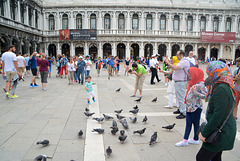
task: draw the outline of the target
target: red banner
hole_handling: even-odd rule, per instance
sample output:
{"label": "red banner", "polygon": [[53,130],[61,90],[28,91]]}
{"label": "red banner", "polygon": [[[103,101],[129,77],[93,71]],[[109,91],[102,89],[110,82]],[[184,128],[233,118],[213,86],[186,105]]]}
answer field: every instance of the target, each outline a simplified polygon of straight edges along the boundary
{"label": "red banner", "polygon": [[222,43],[220,42],[231,43],[235,43],[235,32],[210,32],[202,31],[201,34],[201,42],[218,42]]}

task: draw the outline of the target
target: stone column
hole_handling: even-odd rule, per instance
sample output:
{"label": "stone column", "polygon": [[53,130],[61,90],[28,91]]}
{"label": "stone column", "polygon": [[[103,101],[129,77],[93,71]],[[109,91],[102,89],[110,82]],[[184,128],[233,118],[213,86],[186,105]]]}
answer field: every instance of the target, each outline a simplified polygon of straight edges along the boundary
{"label": "stone column", "polygon": [[140,45],[140,50],[139,57],[143,57],[142,56],[144,57],[144,46],[142,41]]}
{"label": "stone column", "polygon": [[220,47],[220,51],[219,58],[223,58],[223,44],[221,42]]}
{"label": "stone column", "polygon": [[99,42],[98,53],[98,57],[99,57],[103,58],[103,51],[102,46],[102,42]]}
{"label": "stone column", "polygon": [[57,46],[57,54],[58,54],[62,55],[60,43],[58,41]]}
{"label": "stone column", "polygon": [[57,15],[55,21],[56,23],[55,30],[57,30],[61,29],[60,24],[61,17],[59,12],[57,12]]}
{"label": "stone column", "polygon": [[219,32],[225,32],[225,26],[226,22],[225,17],[223,14],[222,17],[219,18]]}
{"label": "stone column", "polygon": [[235,32],[239,32],[237,31],[238,25],[237,16],[233,17],[231,17],[232,19],[232,23],[231,27],[232,25],[232,30],[230,31]]}
{"label": "stone column", "polygon": [[24,18],[24,21],[26,25],[29,25],[29,16],[28,9],[28,5],[26,3],[26,10]]}
{"label": "stone column", "polygon": [[49,23],[48,25],[49,19],[48,15],[47,17],[45,12],[44,11],[43,16],[43,20],[44,18],[43,24],[44,22],[43,27],[44,25],[44,30],[49,30],[49,25],[48,27]]}
{"label": "stone column", "polygon": [[6,0],[6,17],[10,19],[11,18],[10,11],[10,0]]}
{"label": "stone column", "polygon": [[[187,31],[187,25],[186,21],[187,17],[186,14],[182,14],[184,15],[180,16],[180,20],[179,31],[185,31],[183,32]],[[182,17],[182,18],[181,19],[181,17]],[[181,20],[182,20],[182,21],[181,22]]]}
{"label": "stone column", "polygon": [[32,13],[33,11],[32,20],[32,27],[36,27],[35,24],[36,10],[35,9],[31,9],[33,10]]}
{"label": "stone column", "polygon": [[198,58],[198,46],[199,45],[195,44],[194,51],[194,56],[195,54]]}
{"label": "stone column", "polygon": [[127,19],[126,23],[127,21],[126,25],[126,29],[128,34],[130,33],[131,27],[131,19],[130,12],[127,12]]}
{"label": "stone column", "polygon": [[72,10],[70,13],[70,28],[68,29],[75,29],[74,22],[74,18]]}
{"label": "stone column", "polygon": [[168,26],[167,31],[171,32],[173,29],[173,24],[172,20],[173,22],[172,18],[172,14],[170,12],[168,16],[167,14],[167,18],[166,16],[168,22]]}
{"label": "stone column", "polygon": [[103,28],[104,30],[103,25],[102,12],[99,12],[99,15],[96,17],[98,17],[97,22],[97,29],[99,30],[103,30]]}
{"label": "stone column", "polygon": [[159,24],[160,26],[160,22],[158,18],[158,13],[155,13],[155,17],[153,25],[154,25],[153,28],[154,31],[158,31],[160,29]]}
{"label": "stone column", "polygon": [[113,42],[112,51],[112,56],[117,56],[116,49],[116,44],[117,43]]}
{"label": "stone column", "polygon": [[84,24],[83,29],[89,29],[91,27],[89,26],[88,25],[88,14],[86,10],[84,15],[85,15],[84,22],[83,26]]}
{"label": "stone column", "polygon": [[158,51],[157,42],[155,42],[153,48],[153,55],[158,54]]}
{"label": "stone column", "polygon": [[185,51],[185,48],[184,43],[182,43],[181,48],[181,50]]}
{"label": "stone column", "polygon": [[144,34],[144,31],[146,31],[146,16],[143,11],[140,15],[142,15],[138,18],[140,18],[139,26],[140,32],[140,34]]}
{"label": "stone column", "polygon": [[[49,56],[48,48],[48,44],[46,43],[43,45],[45,46],[44,49],[45,49],[44,53],[48,56]],[[34,48],[33,51],[35,51]]]}
{"label": "stone column", "polygon": [[17,21],[20,22],[21,22],[21,18],[20,7],[20,1],[17,1]]}
{"label": "stone column", "polygon": [[233,43],[232,53],[231,51],[232,60],[235,60],[236,59],[235,55],[236,49],[236,47]]}
{"label": "stone column", "polygon": [[199,16],[197,13],[195,19],[194,17],[193,27],[193,31],[198,32],[200,31],[199,26]]}
{"label": "stone column", "polygon": [[116,13],[114,10],[111,22],[111,30],[113,30],[113,34],[116,34],[117,26],[117,22]]}
{"label": "stone column", "polygon": [[210,44],[208,44],[207,51],[205,55],[205,60],[207,60],[207,56],[208,57],[210,61]]}
{"label": "stone column", "polygon": [[207,31],[213,31],[213,26],[212,19],[212,15],[209,15],[207,19],[208,19],[207,24],[206,32]]}
{"label": "stone column", "polygon": [[170,58],[172,54],[172,52],[171,43],[169,41],[168,45],[167,56]]}
{"label": "stone column", "polygon": [[130,46],[129,42],[127,42],[126,51],[126,59],[127,57],[130,58]]}
{"label": "stone column", "polygon": [[89,50],[87,40],[85,43],[84,49],[84,53],[85,57],[87,55],[89,55]]}

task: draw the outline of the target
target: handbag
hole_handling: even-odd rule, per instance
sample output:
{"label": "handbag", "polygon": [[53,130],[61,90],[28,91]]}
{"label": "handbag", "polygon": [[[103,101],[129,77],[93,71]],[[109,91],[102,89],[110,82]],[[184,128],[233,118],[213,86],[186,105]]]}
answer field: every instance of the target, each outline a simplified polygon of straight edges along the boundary
{"label": "handbag", "polygon": [[[226,123],[233,111],[235,104],[235,100],[234,98],[233,105],[233,106],[231,110],[226,118],[223,123],[221,127],[219,128],[217,128],[206,138],[206,142],[212,144],[212,145],[216,145],[218,142],[221,136],[222,129],[223,127]],[[206,122],[204,126],[203,122],[200,127],[200,129],[202,125],[203,126],[202,129],[206,126]],[[232,89],[231,90],[232,93],[233,99],[234,97]]]}

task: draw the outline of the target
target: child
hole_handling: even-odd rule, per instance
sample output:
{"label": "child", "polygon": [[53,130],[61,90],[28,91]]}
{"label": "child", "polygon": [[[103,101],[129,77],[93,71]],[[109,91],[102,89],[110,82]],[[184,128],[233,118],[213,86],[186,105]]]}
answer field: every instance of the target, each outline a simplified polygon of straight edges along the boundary
{"label": "child", "polygon": [[[186,146],[190,143],[191,144],[199,144],[199,140],[197,132],[198,128],[199,130],[199,125],[201,116],[202,108],[202,103],[201,99],[204,99],[207,92],[207,88],[204,85],[204,75],[203,70],[195,67],[190,67],[189,70],[189,74],[190,72],[191,79],[188,83],[188,88],[186,94],[185,100],[186,108],[186,124],[184,137],[183,141],[181,141],[175,144],[177,147]],[[192,123],[194,126],[194,138],[192,139],[188,139],[189,137],[190,131],[191,133]]]}
{"label": "child", "polygon": [[88,104],[90,105],[91,104],[90,101],[90,96],[92,96],[92,99],[94,103],[95,101],[95,95],[93,91],[92,85],[95,85],[97,83],[93,83],[91,80],[91,76],[87,76],[86,79],[85,87],[87,94]]}

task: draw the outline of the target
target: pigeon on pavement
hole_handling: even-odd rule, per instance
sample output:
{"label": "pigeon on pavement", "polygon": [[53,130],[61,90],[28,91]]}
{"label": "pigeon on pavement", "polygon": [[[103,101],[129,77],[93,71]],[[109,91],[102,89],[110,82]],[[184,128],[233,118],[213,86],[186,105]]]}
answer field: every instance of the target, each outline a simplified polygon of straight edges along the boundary
{"label": "pigeon on pavement", "polygon": [[134,107],[132,108],[135,109],[135,110],[139,108],[138,107],[137,105]]}
{"label": "pigeon on pavement", "polygon": [[124,136],[119,136],[118,138],[121,144],[122,143],[123,144],[127,137],[126,135]]}
{"label": "pigeon on pavement", "polygon": [[117,126],[115,127],[110,127],[112,128],[111,132],[114,136],[118,131],[118,127]]}
{"label": "pigeon on pavement", "polygon": [[136,123],[137,119],[137,117],[130,117],[130,120],[133,122],[131,123]]}
{"label": "pigeon on pavement", "polygon": [[140,98],[135,100],[136,102],[140,102],[142,98],[140,96]]}
{"label": "pigeon on pavement", "polygon": [[103,123],[101,122],[105,119],[103,118],[97,118],[93,117],[93,120],[95,120],[99,123]]}
{"label": "pigeon on pavement", "polygon": [[95,114],[94,112],[92,113],[88,113],[84,112],[84,114],[88,117],[89,117]]}
{"label": "pigeon on pavement", "polygon": [[151,102],[157,102],[157,98],[158,97],[154,98]]}
{"label": "pigeon on pavement", "polygon": [[146,114],[145,116],[142,121],[142,122],[146,123],[147,121],[148,120]]}
{"label": "pigeon on pavement", "polygon": [[107,120],[113,119],[113,117],[103,114],[104,118]]}
{"label": "pigeon on pavement", "polygon": [[35,144],[43,144],[41,145],[45,146],[49,145],[49,140],[43,140],[39,141]]}
{"label": "pigeon on pavement", "polygon": [[165,126],[161,127],[164,128],[170,131],[172,129],[173,129],[176,124],[175,123],[172,125]]}
{"label": "pigeon on pavement", "polygon": [[112,126],[113,127],[117,127],[117,122],[114,120],[113,119]]}
{"label": "pigeon on pavement", "polygon": [[143,130],[138,130],[133,132],[133,134],[137,134],[136,133],[140,134],[140,136],[145,132],[146,128],[141,129]]}
{"label": "pigeon on pavement", "polygon": [[156,144],[157,136],[157,132],[154,132],[154,133],[151,137],[149,144],[150,145],[154,144],[155,142]]}
{"label": "pigeon on pavement", "polygon": [[120,120],[126,117],[124,116],[123,116],[116,114],[117,118]]}
{"label": "pigeon on pavement", "polygon": [[83,132],[81,129],[78,133],[79,138],[82,138]]}
{"label": "pigeon on pavement", "polygon": [[90,109],[86,107],[85,110],[85,112],[88,112],[86,113],[90,112]]}
{"label": "pigeon on pavement", "polygon": [[120,88],[116,90],[116,92],[120,92],[121,88]]}
{"label": "pigeon on pavement", "polygon": [[49,157],[45,155],[39,155],[33,160],[36,161],[47,161],[47,159],[52,159],[52,157]]}
{"label": "pigeon on pavement", "polygon": [[98,132],[99,134],[103,134],[104,133],[104,129],[97,128],[99,129],[93,129],[92,132]]}
{"label": "pigeon on pavement", "polygon": [[125,129],[129,129],[129,127],[126,119],[122,120],[124,121],[120,120],[120,122]]}
{"label": "pigeon on pavement", "polygon": [[120,130],[120,135],[123,136],[124,136],[125,132],[124,130]]}
{"label": "pigeon on pavement", "polygon": [[120,110],[115,110],[114,112],[118,114],[119,114],[124,110],[122,109]]}
{"label": "pigeon on pavement", "polygon": [[135,109],[137,110],[131,110],[128,112],[134,113],[132,114],[137,114],[139,111],[139,109]]}
{"label": "pigeon on pavement", "polygon": [[110,154],[111,156],[112,150],[109,145],[107,149],[106,148],[106,153],[109,158]]}

